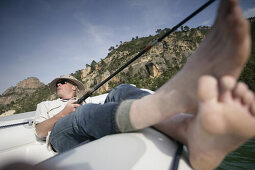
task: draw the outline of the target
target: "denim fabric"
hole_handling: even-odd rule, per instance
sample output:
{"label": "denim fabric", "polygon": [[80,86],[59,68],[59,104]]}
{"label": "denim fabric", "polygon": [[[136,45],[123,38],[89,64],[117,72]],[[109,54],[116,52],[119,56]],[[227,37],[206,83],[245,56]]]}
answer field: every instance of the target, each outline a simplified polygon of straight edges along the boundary
{"label": "denim fabric", "polygon": [[121,101],[128,99],[138,99],[151,93],[143,91],[134,86],[126,84],[123,84],[111,90],[107,96],[104,104],[95,104],[89,103],[76,108],[76,111],[72,113],[57,121],[54,126],[51,132],[50,137],[50,143],[54,150],[58,152],[62,152],[70,149],[85,141],[91,141],[100,138],[104,136],[113,134],[120,133],[115,121],[115,114],[118,107]]}

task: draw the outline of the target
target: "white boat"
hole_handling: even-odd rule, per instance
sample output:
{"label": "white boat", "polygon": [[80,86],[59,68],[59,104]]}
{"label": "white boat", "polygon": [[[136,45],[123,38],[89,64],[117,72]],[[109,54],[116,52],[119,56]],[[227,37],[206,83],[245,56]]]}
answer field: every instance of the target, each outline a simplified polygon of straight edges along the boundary
{"label": "white boat", "polygon": [[[164,170],[168,170],[172,168],[177,148],[177,143],[168,137],[152,128],[148,128],[134,133],[125,133],[106,136],[102,138],[89,143],[83,143],[75,148],[60,154],[57,154],[47,149],[45,141],[41,141],[35,136],[32,124],[35,115],[35,111],[2,117],[0,119],[0,167],[10,163],[18,161],[26,162],[31,164],[53,169],[88,170]],[[179,161],[179,170],[190,170],[191,168],[187,160],[187,153],[186,149],[182,154]],[[94,97],[99,103],[103,102],[106,95],[102,95]]]}

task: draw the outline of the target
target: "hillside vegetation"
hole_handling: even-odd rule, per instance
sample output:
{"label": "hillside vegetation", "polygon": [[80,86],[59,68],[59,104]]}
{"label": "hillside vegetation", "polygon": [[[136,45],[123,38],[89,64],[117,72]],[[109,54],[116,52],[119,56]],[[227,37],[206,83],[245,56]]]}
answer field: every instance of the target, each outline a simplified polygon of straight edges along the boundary
{"label": "hillside vegetation", "polygon": [[249,19],[253,22],[251,22],[251,37],[252,41],[251,54],[249,60],[240,77],[240,80],[246,83],[253,92],[255,92],[255,17],[254,17]]}

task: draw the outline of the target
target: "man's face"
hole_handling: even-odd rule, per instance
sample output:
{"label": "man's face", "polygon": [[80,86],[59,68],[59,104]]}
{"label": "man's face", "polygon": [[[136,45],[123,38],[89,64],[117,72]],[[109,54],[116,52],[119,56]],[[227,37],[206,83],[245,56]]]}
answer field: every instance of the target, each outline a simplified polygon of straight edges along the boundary
{"label": "man's face", "polygon": [[57,82],[56,85],[56,91],[59,98],[65,99],[74,97],[75,92],[76,88],[76,86],[71,83],[69,82],[71,81],[65,80],[61,80]]}

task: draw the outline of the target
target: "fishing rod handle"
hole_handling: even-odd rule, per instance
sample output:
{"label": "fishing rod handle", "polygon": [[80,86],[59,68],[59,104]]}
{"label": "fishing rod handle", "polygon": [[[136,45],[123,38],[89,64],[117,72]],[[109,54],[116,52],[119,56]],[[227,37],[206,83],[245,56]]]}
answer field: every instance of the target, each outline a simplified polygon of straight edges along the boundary
{"label": "fishing rod handle", "polygon": [[81,103],[87,99],[87,98],[91,96],[93,92],[91,91],[89,91],[86,93],[80,98],[75,102],[73,103],[76,104],[83,104]]}

